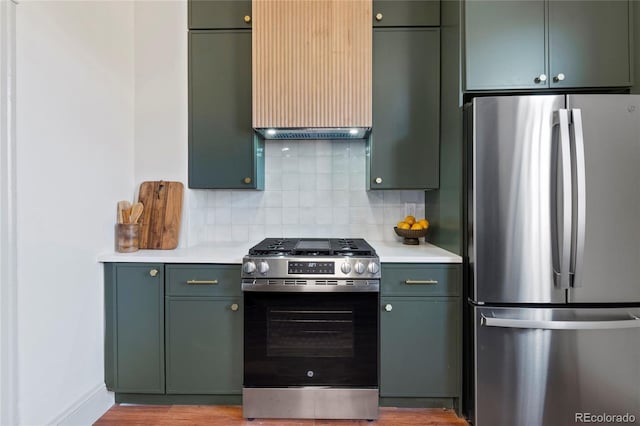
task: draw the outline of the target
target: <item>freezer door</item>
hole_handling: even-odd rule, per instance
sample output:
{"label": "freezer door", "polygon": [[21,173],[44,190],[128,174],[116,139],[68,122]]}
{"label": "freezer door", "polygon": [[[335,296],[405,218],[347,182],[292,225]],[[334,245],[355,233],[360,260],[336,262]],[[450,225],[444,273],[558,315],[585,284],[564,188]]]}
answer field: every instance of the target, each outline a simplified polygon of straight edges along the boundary
{"label": "freezer door", "polygon": [[[638,354],[640,350],[640,309],[549,309],[475,308],[475,353],[475,412],[471,413],[474,426],[562,426],[585,423],[586,417],[601,415],[633,417],[640,422],[640,365]],[[611,417],[597,424],[618,424],[623,422]]]}
{"label": "freezer door", "polygon": [[[566,292],[560,283],[557,257],[562,250],[556,238],[558,209],[555,203],[559,193],[557,189],[558,171],[563,168],[559,161],[560,126],[554,124],[558,111],[564,107],[564,96],[510,96],[476,98],[467,110],[467,145],[471,153],[468,193],[469,249],[472,297],[475,301],[489,303],[566,303]],[[568,147],[568,130],[566,140]]]}
{"label": "freezer door", "polygon": [[[572,303],[640,302],[640,96],[630,95],[570,95],[568,99],[568,108],[573,114],[573,142],[572,149],[574,164],[574,217],[573,266],[575,281],[567,299]],[[584,162],[581,171],[580,150],[584,151]],[[584,193],[580,194],[580,185],[584,185]],[[582,121],[582,130],[578,127]],[[581,208],[584,214],[580,218]]]}

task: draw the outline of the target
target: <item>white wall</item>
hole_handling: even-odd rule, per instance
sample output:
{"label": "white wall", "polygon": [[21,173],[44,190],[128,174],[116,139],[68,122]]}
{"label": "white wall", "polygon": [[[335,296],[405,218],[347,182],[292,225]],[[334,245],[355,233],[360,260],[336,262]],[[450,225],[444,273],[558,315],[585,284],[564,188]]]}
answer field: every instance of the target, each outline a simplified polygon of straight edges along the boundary
{"label": "white wall", "polygon": [[15,170],[16,162],[15,151],[16,147],[15,134],[15,4],[11,1],[0,1],[0,425],[16,424],[16,391],[17,386],[16,373],[17,351],[16,315],[17,287],[16,272],[17,268],[16,247],[16,175]]}
{"label": "white wall", "polygon": [[121,1],[27,1],[20,2],[17,8],[17,108],[18,320],[18,416],[21,425],[37,425],[64,420],[80,403],[103,387],[103,288],[102,267],[95,261],[98,253],[112,249],[116,200],[133,197],[134,126],[133,33],[133,3]]}
{"label": "white wall", "polygon": [[142,181],[153,180],[170,180],[182,182],[185,186],[182,221],[179,246],[187,245],[189,216],[187,210],[190,193],[187,189],[188,137],[188,107],[187,4],[186,0],[174,0],[172,1],[135,1],[134,49],[135,53],[135,155],[134,173],[136,189]]}

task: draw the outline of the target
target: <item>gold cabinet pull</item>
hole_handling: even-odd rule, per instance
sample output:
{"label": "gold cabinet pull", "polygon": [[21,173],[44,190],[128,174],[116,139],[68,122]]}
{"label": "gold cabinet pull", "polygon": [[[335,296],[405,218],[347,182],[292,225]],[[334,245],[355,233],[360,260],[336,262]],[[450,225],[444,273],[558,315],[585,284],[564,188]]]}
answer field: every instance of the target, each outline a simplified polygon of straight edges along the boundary
{"label": "gold cabinet pull", "polygon": [[410,285],[434,285],[438,284],[438,281],[436,280],[405,280],[405,284]]}
{"label": "gold cabinet pull", "polygon": [[245,15],[243,19],[245,23],[250,23],[252,18],[251,17],[250,15]]}
{"label": "gold cabinet pull", "polygon": [[238,311],[239,307],[239,305],[235,303],[230,306],[230,309],[235,312]]}
{"label": "gold cabinet pull", "polygon": [[159,271],[156,269],[152,269],[149,271],[149,275],[152,277],[156,277],[157,276]]}
{"label": "gold cabinet pull", "polygon": [[380,22],[383,18],[383,14],[381,13],[377,13],[375,16],[376,21]]}
{"label": "gold cabinet pull", "polygon": [[213,285],[218,284],[218,280],[188,280],[187,283],[189,285]]}
{"label": "gold cabinet pull", "polygon": [[252,180],[250,177],[245,177],[243,180],[244,183],[246,184],[250,184]]}

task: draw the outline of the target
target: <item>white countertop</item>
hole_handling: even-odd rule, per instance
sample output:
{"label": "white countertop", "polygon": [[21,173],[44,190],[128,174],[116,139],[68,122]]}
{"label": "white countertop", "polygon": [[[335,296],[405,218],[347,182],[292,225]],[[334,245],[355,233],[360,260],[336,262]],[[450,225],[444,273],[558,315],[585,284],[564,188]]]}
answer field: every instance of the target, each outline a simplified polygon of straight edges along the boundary
{"label": "white countertop", "polygon": [[[205,263],[228,264],[242,264],[242,259],[257,242],[231,243],[213,243],[187,248],[179,248],[172,250],[141,250],[131,253],[119,253],[115,252],[105,253],[98,256],[98,262],[124,262],[157,263]],[[380,241],[367,241],[375,249],[382,263],[462,263],[461,257],[455,254],[430,244],[421,242],[418,246],[404,245],[400,242]]]}

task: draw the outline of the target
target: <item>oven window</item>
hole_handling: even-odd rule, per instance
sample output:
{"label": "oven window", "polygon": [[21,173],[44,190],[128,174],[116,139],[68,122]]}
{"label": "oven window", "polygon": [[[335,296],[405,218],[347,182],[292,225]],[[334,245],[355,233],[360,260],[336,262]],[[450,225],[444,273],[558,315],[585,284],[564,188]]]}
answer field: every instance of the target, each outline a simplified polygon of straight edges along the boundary
{"label": "oven window", "polygon": [[270,308],[268,314],[267,357],[309,357],[313,358],[352,357],[354,353],[354,315],[353,310],[346,307],[338,307],[331,309],[318,309],[311,306],[292,309]]}

